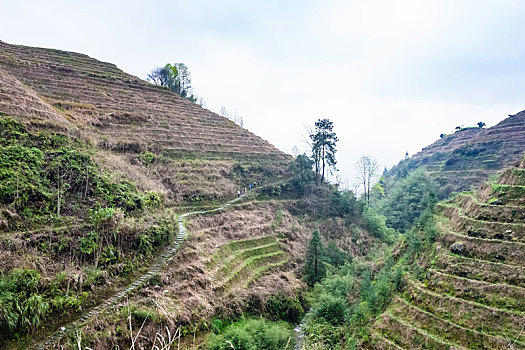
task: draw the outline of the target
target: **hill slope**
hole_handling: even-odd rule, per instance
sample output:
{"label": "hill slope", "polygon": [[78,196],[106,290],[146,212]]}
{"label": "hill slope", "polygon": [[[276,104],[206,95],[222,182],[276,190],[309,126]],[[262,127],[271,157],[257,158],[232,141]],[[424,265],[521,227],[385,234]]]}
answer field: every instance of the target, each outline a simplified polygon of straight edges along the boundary
{"label": "hill slope", "polygon": [[81,125],[95,125],[101,138],[105,136],[113,143],[143,142],[146,147],[179,155],[191,152],[207,155],[268,155],[283,156],[272,145],[230,121],[166,90],[145,82],[118,69],[115,65],[101,62],[81,54],[48,49],[33,48],[11,45],[0,42],[0,66],[14,77],[31,88],[51,105],[60,110],[71,120]]}
{"label": "hill slope", "polygon": [[[175,212],[189,212],[199,208],[214,207],[236,197],[236,191],[254,181],[278,182],[287,176],[287,164],[291,158],[248,130],[171,92],[143,81],[120,70],[114,65],[98,61],[81,54],[0,43],[0,257],[0,347],[34,347],[25,342],[42,340],[61,325],[67,324],[128,288],[144,282],[144,273],[163,257],[170,256],[170,247],[180,242]],[[283,270],[293,278],[290,256],[273,231],[266,227],[252,235],[274,235],[261,242],[254,240],[254,250],[232,259],[231,264],[238,267],[239,277],[231,278],[222,274],[224,288],[235,288],[247,293],[242,278],[253,272],[251,283],[261,278],[277,278]],[[189,255],[177,256],[178,268],[184,276],[192,274]],[[230,236],[221,241],[227,249]],[[258,262],[254,267],[245,262]],[[179,303],[179,294],[172,299]]]}
{"label": "hill slope", "polygon": [[372,348],[386,349],[525,349],[525,334],[523,330],[525,322],[525,230],[523,222],[525,218],[525,169],[522,161],[518,166],[509,169],[494,183],[484,185],[480,190],[461,193],[453,200],[438,204],[435,220],[439,233],[433,252],[420,257],[418,265],[422,273],[409,275],[404,293],[396,297],[388,309],[378,320],[373,328],[374,340]]}
{"label": "hill slope", "polygon": [[[88,140],[100,150],[97,156],[98,163],[111,171],[118,171],[126,177],[136,182],[142,190],[152,190],[162,193],[172,202],[225,199],[233,196],[242,182],[246,182],[249,177],[261,179],[265,176],[274,176],[291,158],[264,140],[229,120],[180,97],[176,94],[141,80],[122,71],[112,64],[101,62],[82,54],[54,50],[11,45],[0,41],[0,114],[11,116],[24,123],[59,130]],[[146,163],[142,157],[146,151],[152,153]]]}
{"label": "hill slope", "polygon": [[485,129],[479,128],[465,128],[443,138],[424,148],[412,157],[401,162],[388,172],[387,178],[397,178],[417,168],[422,167],[429,171],[441,186],[441,195],[445,196],[452,192],[466,190],[474,186],[478,186],[490,176],[512,165],[520,159],[525,149],[525,110],[502,121],[493,127]]}

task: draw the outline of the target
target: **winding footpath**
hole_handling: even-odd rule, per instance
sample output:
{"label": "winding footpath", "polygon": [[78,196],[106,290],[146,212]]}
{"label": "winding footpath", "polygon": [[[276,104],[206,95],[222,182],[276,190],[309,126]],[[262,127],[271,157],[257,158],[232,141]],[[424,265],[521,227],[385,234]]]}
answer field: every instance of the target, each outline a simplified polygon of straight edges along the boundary
{"label": "winding footpath", "polygon": [[88,321],[89,319],[115,305],[128,295],[143,288],[150,278],[161,271],[164,267],[166,263],[176,252],[180,246],[187,232],[185,227],[184,220],[187,216],[215,212],[223,210],[241,199],[244,195],[234,199],[219,207],[208,210],[195,211],[182,214],[177,217],[177,223],[179,232],[176,238],[162,255],[158,257],[154,264],[150,267],[146,273],[138,278],[124,289],[105,301],[105,302],[93,308],[82,315],[76,320],[62,327],[36,345],[39,350],[43,350],[53,346],[53,343],[63,337],[68,331],[72,331]]}

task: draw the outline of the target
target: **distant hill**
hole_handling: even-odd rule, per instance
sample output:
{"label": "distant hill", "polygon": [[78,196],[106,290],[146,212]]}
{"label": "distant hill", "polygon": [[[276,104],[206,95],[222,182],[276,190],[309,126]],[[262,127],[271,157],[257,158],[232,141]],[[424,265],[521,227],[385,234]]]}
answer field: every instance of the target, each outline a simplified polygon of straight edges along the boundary
{"label": "distant hill", "polygon": [[525,151],[525,110],[505,119],[493,127],[487,128],[463,128],[443,138],[424,148],[412,157],[402,161],[391,169],[386,175],[387,180],[393,180],[404,177],[409,172],[421,167],[429,171],[441,186],[441,197],[445,196],[452,192],[466,190],[479,185],[490,176],[510,166],[520,159]]}

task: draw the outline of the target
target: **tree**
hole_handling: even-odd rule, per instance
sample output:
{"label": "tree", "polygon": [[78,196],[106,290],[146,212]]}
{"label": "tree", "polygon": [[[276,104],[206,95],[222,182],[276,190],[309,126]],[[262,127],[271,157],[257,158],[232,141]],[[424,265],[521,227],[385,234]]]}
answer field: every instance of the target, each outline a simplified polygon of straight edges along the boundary
{"label": "tree", "polygon": [[388,227],[391,227],[403,233],[409,230],[413,224],[420,216],[426,210],[433,207],[437,200],[437,186],[433,179],[428,174],[421,170],[417,169],[408,175],[405,179],[398,181],[382,202],[381,211],[386,217],[386,223]]}
{"label": "tree", "polygon": [[158,68],[154,68],[148,76],[147,80],[152,83],[159,86],[165,87],[171,90],[171,86],[173,85],[172,78],[169,71],[164,67],[156,67]]}
{"label": "tree", "polygon": [[442,133],[441,135],[440,133],[440,138],[442,139],[446,137],[446,134]]}
{"label": "tree", "polygon": [[317,282],[324,278],[326,274],[326,270],[324,265],[322,261],[323,259],[323,247],[322,243],[321,236],[318,230],[315,230],[309,242],[307,252],[305,264],[303,270],[303,277],[309,286],[313,286]]}
{"label": "tree", "polygon": [[477,123],[477,124],[479,128],[483,128],[486,124],[485,123],[480,121],[480,122]]}
{"label": "tree", "polygon": [[182,63],[176,63],[172,64],[168,63],[163,67],[158,67],[152,70],[152,71],[148,76],[147,80],[154,84],[165,87],[181,96],[181,97],[186,98],[193,102],[197,102],[197,97],[192,94],[191,80],[189,71],[186,65]]}
{"label": "tree", "polygon": [[318,185],[325,181],[326,170],[335,170],[336,161],[335,157],[336,149],[336,144],[338,141],[336,134],[333,130],[333,123],[327,119],[319,119],[315,124],[315,129],[309,136],[312,142],[311,144],[316,176],[316,184]]}
{"label": "tree", "polygon": [[378,174],[378,166],[377,162],[369,156],[362,156],[357,163],[358,177],[363,187],[365,201],[366,201],[369,206],[370,203],[370,193],[371,183],[374,182]]}

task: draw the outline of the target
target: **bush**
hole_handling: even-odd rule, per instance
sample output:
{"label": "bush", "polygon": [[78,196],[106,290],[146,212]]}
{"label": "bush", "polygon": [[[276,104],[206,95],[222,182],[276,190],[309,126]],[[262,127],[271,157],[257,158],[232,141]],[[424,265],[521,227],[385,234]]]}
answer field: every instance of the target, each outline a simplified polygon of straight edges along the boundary
{"label": "bush", "polygon": [[339,273],[332,275],[324,279],[319,283],[316,284],[314,290],[316,295],[329,294],[341,298],[345,299],[349,294],[354,292],[357,288],[357,283],[356,279],[351,272],[344,273],[342,270],[340,275]]}
{"label": "bush", "polygon": [[360,214],[364,209],[363,202],[357,200],[354,194],[350,191],[342,191],[336,190],[332,192],[330,207],[332,214],[338,216],[342,217],[346,215],[356,216]]}
{"label": "bush", "polygon": [[363,211],[363,217],[365,222],[365,226],[368,232],[370,232],[373,236],[378,238],[387,243],[392,243],[395,235],[395,231],[387,227],[386,223],[384,218],[376,213],[372,208],[368,207]]}
{"label": "bush", "polygon": [[144,202],[147,208],[148,207],[153,208],[157,208],[161,206],[163,202],[162,196],[161,194],[154,191],[150,191],[145,193],[144,198]]}
{"label": "bush", "polygon": [[147,151],[145,151],[141,153],[140,152],[139,157],[143,164],[147,166],[148,165],[152,164],[155,160],[156,159],[156,155],[151,152]]}
{"label": "bush", "polygon": [[352,258],[349,254],[339,249],[334,242],[330,242],[324,250],[324,260],[329,264],[333,266],[338,267],[343,266],[346,262],[351,262]]}
{"label": "bush", "polygon": [[99,235],[95,232],[90,232],[79,240],[79,249],[82,254],[88,255],[95,254],[95,253],[99,247],[99,239],[100,241]]}
{"label": "bush", "polygon": [[[293,329],[287,324],[283,322],[272,322],[262,319],[250,319],[235,322],[228,326],[219,334],[211,334],[207,343],[207,348],[213,350],[221,350],[232,349],[232,345],[237,350],[271,350],[294,349],[294,336]],[[213,328],[221,331],[220,327]]]}
{"label": "bush", "polygon": [[80,210],[82,205],[91,206],[94,197],[106,206],[114,206],[122,208],[128,212],[144,209],[146,199],[152,207],[159,204],[158,194],[147,194],[145,199],[139,194],[135,185],[125,180],[112,183],[110,174],[102,172],[92,160],[90,146],[79,140],[70,138],[64,135],[49,133],[29,133],[23,125],[9,118],[0,118],[0,185],[0,204],[14,205],[16,209],[23,209],[27,216],[48,215],[52,213],[69,215],[71,210]]}
{"label": "bush", "polygon": [[0,334],[8,334],[28,329],[32,331],[41,324],[44,318],[50,311],[50,306],[43,296],[38,293],[38,286],[41,276],[37,271],[26,269],[13,269],[9,274],[0,276]]}
{"label": "bush", "polygon": [[265,307],[265,312],[267,316],[271,319],[276,320],[284,320],[293,323],[297,323],[301,320],[304,315],[304,310],[301,304],[297,298],[290,297],[285,295],[279,292],[278,294],[270,296],[266,302]]}
{"label": "bush", "polygon": [[314,310],[313,315],[321,322],[329,323],[334,326],[342,325],[345,321],[348,316],[349,312],[349,307],[346,301],[346,299],[339,296],[334,296],[327,294],[322,294],[318,300],[314,305]]}

